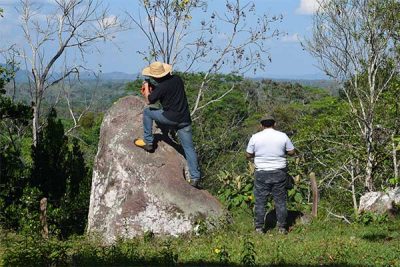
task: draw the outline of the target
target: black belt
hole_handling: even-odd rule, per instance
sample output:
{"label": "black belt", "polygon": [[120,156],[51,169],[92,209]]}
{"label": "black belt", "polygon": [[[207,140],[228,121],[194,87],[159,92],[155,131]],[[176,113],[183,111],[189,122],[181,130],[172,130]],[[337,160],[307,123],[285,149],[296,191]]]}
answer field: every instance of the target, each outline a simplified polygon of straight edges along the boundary
{"label": "black belt", "polygon": [[175,126],[177,129],[181,129],[186,127],[192,124],[189,122],[183,122],[181,123],[180,123]]}

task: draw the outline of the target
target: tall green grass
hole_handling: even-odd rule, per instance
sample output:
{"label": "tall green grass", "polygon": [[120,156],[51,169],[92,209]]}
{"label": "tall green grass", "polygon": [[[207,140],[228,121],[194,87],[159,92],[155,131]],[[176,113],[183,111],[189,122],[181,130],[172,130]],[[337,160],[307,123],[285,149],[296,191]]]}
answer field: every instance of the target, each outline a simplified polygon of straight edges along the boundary
{"label": "tall green grass", "polygon": [[98,240],[83,236],[74,237],[66,241],[51,240],[47,241],[27,236],[9,235],[2,235],[1,252],[3,266],[175,266],[316,266],[400,266],[400,219],[392,219],[383,223],[372,223],[368,225],[354,224],[349,225],[342,222],[322,219],[316,220],[307,225],[295,225],[288,235],[280,235],[274,228],[264,234],[258,234],[253,231],[251,214],[241,211],[233,215],[234,222],[216,231],[205,231],[202,235],[190,234],[178,238],[168,237],[160,237],[149,235],[129,240],[120,240],[110,246],[102,245]]}

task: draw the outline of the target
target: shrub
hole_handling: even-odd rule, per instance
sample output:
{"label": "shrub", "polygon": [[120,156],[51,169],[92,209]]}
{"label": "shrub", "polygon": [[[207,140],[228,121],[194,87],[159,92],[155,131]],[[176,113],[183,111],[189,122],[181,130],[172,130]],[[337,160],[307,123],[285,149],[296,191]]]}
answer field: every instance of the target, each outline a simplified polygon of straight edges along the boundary
{"label": "shrub", "polygon": [[252,174],[254,168],[249,162],[247,172],[243,174],[238,174],[232,173],[228,171],[221,171],[217,176],[218,180],[221,182],[222,186],[218,193],[221,200],[225,202],[229,210],[235,207],[248,207],[252,209],[254,205],[253,187],[253,183],[254,179]]}
{"label": "shrub", "polygon": [[68,256],[67,253],[69,246],[69,244],[65,242],[62,242],[56,239],[45,240],[39,238],[25,237],[25,239],[14,242],[6,249],[3,258],[3,262],[5,266],[24,266],[22,267],[31,266],[62,266],[67,265]]}

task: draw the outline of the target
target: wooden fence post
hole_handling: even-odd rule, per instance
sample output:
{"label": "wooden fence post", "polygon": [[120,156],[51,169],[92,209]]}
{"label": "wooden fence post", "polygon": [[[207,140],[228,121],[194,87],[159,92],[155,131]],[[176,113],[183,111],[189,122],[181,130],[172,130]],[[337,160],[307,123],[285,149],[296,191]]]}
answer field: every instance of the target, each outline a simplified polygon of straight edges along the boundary
{"label": "wooden fence post", "polygon": [[47,216],[47,198],[42,198],[40,201],[40,220],[42,229],[41,230],[42,237],[45,239],[48,239],[48,233]]}

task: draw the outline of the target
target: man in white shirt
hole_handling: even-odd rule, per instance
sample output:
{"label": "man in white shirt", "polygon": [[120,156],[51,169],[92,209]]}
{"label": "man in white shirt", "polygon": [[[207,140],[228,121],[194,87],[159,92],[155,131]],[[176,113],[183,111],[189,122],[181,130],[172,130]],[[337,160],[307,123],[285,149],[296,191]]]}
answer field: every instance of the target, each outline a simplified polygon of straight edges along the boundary
{"label": "man in white shirt", "polygon": [[287,210],[286,204],[287,194],[287,163],[286,159],[287,155],[294,155],[295,151],[294,147],[288,136],[284,133],[274,129],[275,124],[275,120],[272,116],[268,115],[260,121],[263,130],[253,135],[248,144],[246,151],[246,157],[249,159],[254,159],[254,163],[256,168],[254,185],[255,207],[255,227],[257,232],[263,232],[265,221],[265,204],[268,195],[272,194],[275,204],[279,233],[287,234],[286,226]]}

